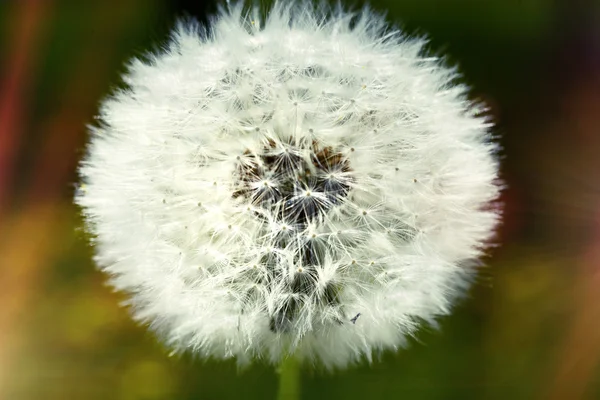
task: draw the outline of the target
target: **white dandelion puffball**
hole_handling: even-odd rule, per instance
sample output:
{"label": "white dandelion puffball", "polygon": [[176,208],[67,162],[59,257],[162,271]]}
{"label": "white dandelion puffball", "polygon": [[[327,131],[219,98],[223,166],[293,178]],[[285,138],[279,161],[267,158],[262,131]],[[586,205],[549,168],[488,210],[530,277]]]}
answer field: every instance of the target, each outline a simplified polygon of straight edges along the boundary
{"label": "white dandelion puffball", "polygon": [[134,60],[125,79],[128,89],[119,90],[103,102],[80,173],[83,187],[76,196],[94,240],[97,264],[112,277],[114,288],[128,292],[135,319],[150,325],[174,350],[190,350],[203,357],[234,358],[242,365],[259,358],[276,364],[290,355],[307,362],[337,369],[403,345],[422,323],[433,324],[437,317],[449,313],[453,301],[467,288],[476,260],[482,255],[498,221],[498,164],[482,108],[466,99],[467,87],[456,82],[456,73],[437,58],[424,55],[424,39],[410,39],[386,26],[383,18],[365,10],[355,14],[310,6],[306,3],[277,3],[264,20],[256,9],[246,12],[239,4],[221,12],[206,32],[193,22],[180,23],[167,49],[144,60]]}

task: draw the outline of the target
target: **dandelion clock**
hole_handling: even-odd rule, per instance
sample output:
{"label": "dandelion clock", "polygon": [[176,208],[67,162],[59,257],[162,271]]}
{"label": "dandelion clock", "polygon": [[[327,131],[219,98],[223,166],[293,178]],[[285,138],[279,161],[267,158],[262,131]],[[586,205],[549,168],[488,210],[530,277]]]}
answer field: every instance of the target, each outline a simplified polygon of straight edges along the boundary
{"label": "dandelion clock", "polygon": [[166,50],[131,62],[124,80],[128,88],[116,91],[102,103],[80,171],[82,186],[75,199],[83,211],[95,248],[97,265],[111,277],[111,285],[128,294],[135,319],[150,326],[174,351],[189,351],[206,358],[235,359],[241,366],[260,359],[278,365],[285,360],[340,369],[388,350],[398,349],[420,326],[450,312],[453,301],[465,291],[497,224],[498,164],[483,107],[468,100],[467,87],[457,82],[457,72],[424,52],[424,39],[409,38],[387,26],[381,17],[365,10],[354,14],[301,3],[278,2],[266,16],[238,5],[224,8],[206,29],[192,22],[179,23]]}

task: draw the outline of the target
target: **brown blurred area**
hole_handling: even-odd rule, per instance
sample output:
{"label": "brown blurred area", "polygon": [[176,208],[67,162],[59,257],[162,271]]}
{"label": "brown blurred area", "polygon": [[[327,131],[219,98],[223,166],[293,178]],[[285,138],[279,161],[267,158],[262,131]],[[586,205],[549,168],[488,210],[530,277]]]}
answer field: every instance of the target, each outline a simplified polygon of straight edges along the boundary
{"label": "brown blurred area", "polygon": [[[441,321],[440,331],[424,330],[409,349],[383,356],[380,361],[331,376],[308,370],[303,371],[303,398],[511,399],[600,399],[600,2],[577,0],[436,0],[372,1],[372,6],[409,31],[430,33],[432,49],[445,53],[460,66],[476,97],[487,101],[498,124],[494,131],[502,145],[505,217],[497,248],[493,249],[472,292],[453,315]],[[123,0],[118,2],[51,0],[25,0],[0,2],[0,399],[166,399],[276,398],[276,377],[272,369],[262,364],[240,373],[233,363],[196,360],[192,355],[174,358],[146,329],[135,325],[119,303],[124,299],[104,285],[105,277],[93,268],[92,253],[72,198],[77,180],[76,167],[86,144],[86,124],[93,123],[99,100],[119,84],[125,61],[163,43],[175,17],[186,13],[204,19],[216,2]]]}

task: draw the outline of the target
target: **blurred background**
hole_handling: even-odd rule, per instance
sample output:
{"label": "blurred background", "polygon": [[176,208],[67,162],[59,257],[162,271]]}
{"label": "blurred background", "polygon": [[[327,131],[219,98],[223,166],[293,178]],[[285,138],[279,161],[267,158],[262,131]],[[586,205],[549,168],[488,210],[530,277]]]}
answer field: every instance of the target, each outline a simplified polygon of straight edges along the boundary
{"label": "blurred background", "polygon": [[[423,329],[407,350],[386,354],[377,362],[332,375],[302,370],[302,398],[347,399],[600,399],[600,0],[371,0],[370,5],[409,32],[429,34],[433,51],[444,53],[460,67],[475,99],[483,99],[491,106],[503,148],[502,174],[509,187],[504,193],[505,220],[500,232],[500,247],[492,250],[475,286],[453,314],[441,321],[439,330]],[[126,60],[164,44],[176,17],[188,14],[204,21],[216,10],[217,1],[122,0],[118,1],[0,0],[0,399],[212,399],[275,399],[278,380],[273,368],[261,364],[240,373],[233,362],[207,362],[190,356],[174,357],[144,327],[136,326],[119,304],[124,298],[105,287],[105,277],[95,269],[77,210],[71,203],[77,178],[75,169],[87,139],[86,124],[92,123],[100,99],[117,86]]]}

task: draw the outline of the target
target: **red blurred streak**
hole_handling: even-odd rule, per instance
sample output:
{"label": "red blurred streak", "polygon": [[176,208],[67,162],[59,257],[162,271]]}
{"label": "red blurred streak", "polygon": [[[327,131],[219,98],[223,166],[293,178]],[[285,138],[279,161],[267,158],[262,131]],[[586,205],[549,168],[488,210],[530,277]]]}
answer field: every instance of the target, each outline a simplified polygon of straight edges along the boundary
{"label": "red blurred streak", "polygon": [[8,64],[6,68],[6,74],[2,79],[2,84],[0,94],[0,216],[5,211],[9,198],[11,181],[14,177],[14,161],[18,153],[19,140],[24,131],[25,107],[29,90],[32,85],[32,72],[35,59],[41,21],[47,18],[47,12],[52,1],[35,0],[14,2],[14,29],[9,35],[12,46],[12,53],[8,58]]}
{"label": "red blurred streak", "polygon": [[[90,26],[98,30],[89,29],[85,50],[74,67],[66,91],[53,96],[59,102],[51,117],[37,126],[43,133],[42,149],[35,158],[34,178],[25,200],[15,215],[7,214],[0,237],[0,252],[3,256],[0,268],[0,361],[0,398],[4,398],[2,391],[7,382],[14,378],[13,364],[18,357],[25,340],[22,334],[23,324],[40,285],[44,284],[46,271],[62,250],[60,243],[63,234],[60,230],[67,219],[63,194],[78,158],[76,149],[84,140],[85,123],[89,121],[105,84],[102,78],[107,76],[111,52],[98,51],[98,44],[113,46],[140,5],[141,0],[119,1],[119,7],[108,7],[102,2],[95,3],[92,17],[88,17]],[[0,208],[10,194],[4,191],[10,183],[12,163],[24,117],[24,95],[26,87],[32,83],[30,78],[32,61],[33,24],[38,22],[43,11],[41,5],[48,6],[49,1],[24,1],[20,4],[22,17],[28,17],[25,32],[30,38],[17,46],[23,53],[21,62],[15,62],[9,66],[9,79],[6,93],[2,92],[2,103],[0,149],[1,160],[0,167],[0,197]]]}
{"label": "red blurred streak", "polygon": [[547,398],[556,399],[576,399],[585,398],[587,386],[593,381],[594,373],[600,359],[600,218],[598,218],[598,228],[592,244],[583,257],[583,266],[576,291],[576,297],[574,303],[576,312],[562,350],[562,355],[559,360],[559,369],[551,386],[552,394]]}
{"label": "red blurred streak", "polygon": [[[598,129],[600,125],[600,115],[595,111],[600,110],[600,75],[588,77],[575,87],[570,96],[565,96],[567,113],[570,117],[569,121],[573,128],[569,133],[570,137],[578,141],[579,155],[584,161],[585,169],[590,174],[587,178],[591,183],[595,203],[589,213],[593,223],[593,231],[589,242],[579,261],[579,268],[574,295],[573,306],[574,314],[564,342],[561,346],[557,361],[558,367],[554,371],[553,383],[549,385],[550,392],[545,394],[544,399],[577,399],[588,398],[587,389],[598,380],[594,379],[600,365],[600,204],[596,190],[598,178],[598,160],[597,151],[599,143]],[[591,155],[583,150],[592,149]]]}

